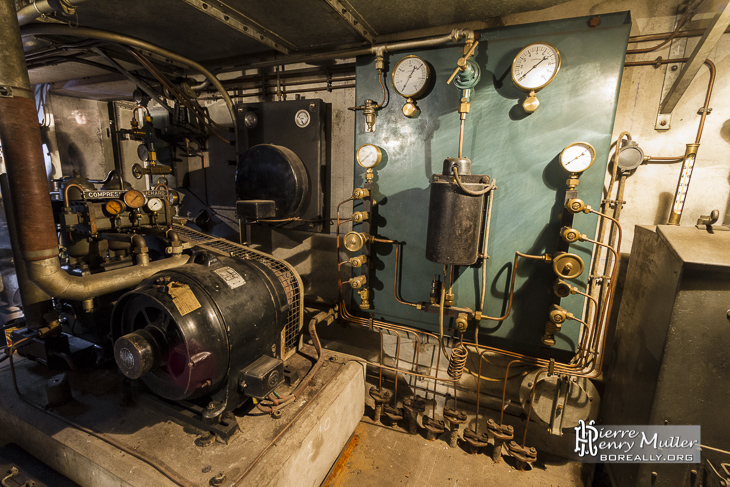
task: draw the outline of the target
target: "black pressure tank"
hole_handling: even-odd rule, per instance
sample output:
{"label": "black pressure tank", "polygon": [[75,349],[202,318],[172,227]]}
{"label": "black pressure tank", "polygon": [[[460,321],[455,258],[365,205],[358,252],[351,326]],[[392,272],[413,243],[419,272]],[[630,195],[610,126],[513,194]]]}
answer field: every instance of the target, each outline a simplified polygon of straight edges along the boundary
{"label": "black pressure tank", "polygon": [[471,175],[471,161],[467,158],[449,158],[444,161],[442,174],[434,174],[431,181],[426,249],[426,258],[433,262],[454,265],[473,265],[478,261],[480,239],[482,235],[485,194],[475,196],[466,193],[458,186],[453,174],[453,168],[456,167],[463,186],[471,192],[485,191],[490,181],[489,175]]}
{"label": "black pressure tank", "polygon": [[289,306],[285,289],[275,272],[259,262],[219,256],[197,252],[184,266],[159,272],[119,299],[112,313],[112,329],[115,359],[120,370],[130,379],[141,379],[152,392],[164,398],[177,401],[212,396],[203,418],[215,422],[223,413],[239,407],[250,395],[243,388],[243,377],[254,367],[258,376],[266,376],[267,385],[271,391],[283,380],[280,344]]}

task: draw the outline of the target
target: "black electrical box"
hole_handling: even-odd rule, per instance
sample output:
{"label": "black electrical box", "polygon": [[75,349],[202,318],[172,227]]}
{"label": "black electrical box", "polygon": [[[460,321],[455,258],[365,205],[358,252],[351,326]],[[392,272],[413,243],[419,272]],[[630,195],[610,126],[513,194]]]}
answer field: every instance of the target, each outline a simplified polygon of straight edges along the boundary
{"label": "black electrical box", "polygon": [[251,222],[266,219],[270,219],[275,217],[275,201],[271,200],[238,200],[236,206],[236,214],[237,218],[246,222]]}
{"label": "black electrical box", "polygon": [[282,360],[268,356],[262,356],[246,368],[242,373],[241,384],[244,394],[257,399],[263,399],[274,391],[284,380],[284,366]]}

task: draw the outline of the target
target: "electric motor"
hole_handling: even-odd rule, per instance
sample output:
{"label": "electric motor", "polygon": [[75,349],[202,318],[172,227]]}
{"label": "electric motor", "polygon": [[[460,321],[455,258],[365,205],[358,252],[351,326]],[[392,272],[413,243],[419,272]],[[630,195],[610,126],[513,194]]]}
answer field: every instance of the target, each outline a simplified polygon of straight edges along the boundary
{"label": "electric motor", "polygon": [[[214,420],[222,414],[239,406],[249,397],[264,397],[283,381],[281,354],[281,337],[289,307],[285,290],[275,272],[259,262],[197,253],[185,265],[156,274],[120,298],[112,312],[112,333],[115,340],[114,355],[119,368],[129,379],[141,379],[152,392],[166,399],[178,401],[213,396],[203,415],[205,419]],[[243,380],[255,367],[256,380]]]}

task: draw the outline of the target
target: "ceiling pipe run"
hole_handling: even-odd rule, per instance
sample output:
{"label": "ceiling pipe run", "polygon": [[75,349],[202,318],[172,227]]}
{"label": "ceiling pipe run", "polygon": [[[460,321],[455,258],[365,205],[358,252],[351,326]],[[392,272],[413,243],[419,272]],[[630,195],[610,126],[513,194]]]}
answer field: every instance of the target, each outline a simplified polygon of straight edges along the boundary
{"label": "ceiling pipe run", "polygon": [[59,11],[70,13],[74,11],[76,6],[89,0],[73,0],[72,2],[68,0],[35,0],[31,3],[21,8],[17,12],[17,19],[20,26],[26,25],[40,17]]}

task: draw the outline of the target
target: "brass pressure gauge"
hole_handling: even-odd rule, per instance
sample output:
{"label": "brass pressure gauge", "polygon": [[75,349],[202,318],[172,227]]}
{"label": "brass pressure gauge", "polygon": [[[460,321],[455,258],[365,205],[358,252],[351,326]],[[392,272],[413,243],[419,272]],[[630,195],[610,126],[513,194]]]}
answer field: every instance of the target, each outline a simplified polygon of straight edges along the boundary
{"label": "brass pressure gauge", "polygon": [[124,203],[129,207],[135,209],[140,208],[145,205],[146,201],[144,194],[137,190],[128,190],[123,196]]}
{"label": "brass pressure gauge", "polygon": [[147,207],[150,211],[155,212],[157,212],[163,209],[163,202],[158,198],[150,198],[148,202],[147,203]]}
{"label": "brass pressure gauge", "polygon": [[584,262],[578,255],[571,253],[563,253],[565,252],[557,254],[553,259],[552,266],[556,275],[565,279],[572,279],[581,275],[584,269]]}
{"label": "brass pressure gauge", "polygon": [[592,165],[595,160],[596,154],[595,150],[592,145],[585,142],[575,142],[564,148],[559,157],[561,166],[568,172],[574,174],[580,173],[588,169]]}
{"label": "brass pressure gauge", "polygon": [[418,109],[415,104],[415,99],[423,95],[427,90],[430,77],[430,66],[421,58],[414,55],[409,55],[400,60],[395,66],[393,70],[391,79],[394,90],[400,95],[406,99],[406,103],[401,110],[406,117],[413,117],[418,113]]}
{"label": "brass pressure gauge", "polygon": [[511,71],[512,81],[517,88],[528,93],[528,97],[523,104],[525,111],[532,114],[539,106],[539,101],[536,97],[536,93],[551,83],[557,75],[561,65],[561,54],[555,46],[546,42],[536,42],[522,48],[513,60]]}
{"label": "brass pressure gauge", "polygon": [[376,167],[382,161],[382,150],[378,147],[372,144],[364,144],[357,150],[356,157],[357,162],[364,168],[369,169]]}
{"label": "brass pressure gauge", "polygon": [[370,237],[368,234],[351,231],[347,233],[344,237],[344,245],[347,250],[351,252],[355,252],[358,251],[369,241]]}
{"label": "brass pressure gauge", "polygon": [[113,199],[108,201],[105,205],[105,209],[109,214],[114,216],[118,215],[123,212],[126,208],[125,203],[121,200],[117,199]]}

